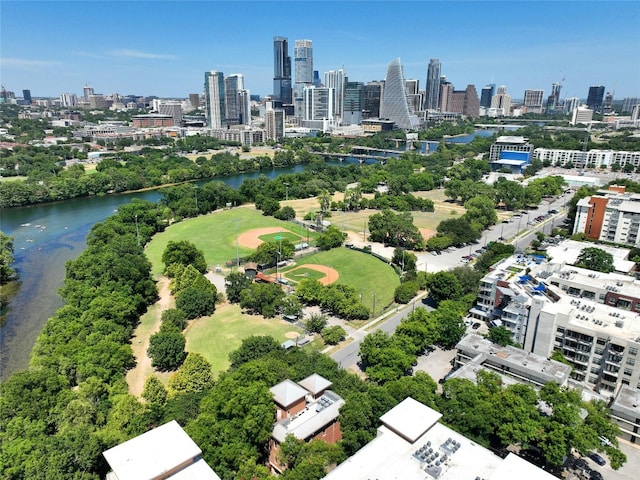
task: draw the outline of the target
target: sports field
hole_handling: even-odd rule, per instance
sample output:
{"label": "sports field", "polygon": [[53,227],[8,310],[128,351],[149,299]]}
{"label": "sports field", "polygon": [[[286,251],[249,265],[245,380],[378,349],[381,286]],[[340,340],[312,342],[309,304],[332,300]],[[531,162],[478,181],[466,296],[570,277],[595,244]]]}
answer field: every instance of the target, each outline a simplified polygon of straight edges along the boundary
{"label": "sports field", "polygon": [[200,353],[211,363],[215,374],[225,370],[229,367],[228,354],[240,347],[242,340],[252,335],[270,335],[279,342],[283,342],[288,339],[294,339],[302,331],[293,325],[278,318],[266,319],[260,316],[243,314],[238,305],[225,304],[217,308],[215,314],[209,317],[204,317],[191,321],[185,332],[187,352]]}
{"label": "sports field", "polygon": [[[161,273],[164,267],[161,260],[162,255],[169,241],[187,240],[191,242],[204,252],[205,259],[209,267],[224,266],[226,262],[235,259],[237,255],[241,257],[250,254],[254,249],[243,245],[238,239],[245,232],[269,227],[280,229],[284,232],[288,232],[286,238],[291,239],[297,238],[301,241],[312,243],[318,234],[293,223],[279,220],[272,217],[264,216],[252,207],[240,207],[232,209],[220,211],[190,219],[172,225],[163,232],[157,234],[147,246],[144,251],[152,264],[152,273],[156,275]],[[274,237],[279,234],[273,232],[269,235]]]}

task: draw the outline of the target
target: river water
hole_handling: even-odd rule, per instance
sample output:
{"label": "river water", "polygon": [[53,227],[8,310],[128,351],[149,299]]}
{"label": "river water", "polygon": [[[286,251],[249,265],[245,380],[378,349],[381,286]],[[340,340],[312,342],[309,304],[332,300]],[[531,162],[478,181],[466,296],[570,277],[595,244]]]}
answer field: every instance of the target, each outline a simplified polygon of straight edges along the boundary
{"label": "river water", "polygon": [[[31,350],[45,322],[63,303],[57,292],[64,280],[66,262],[76,258],[86,247],[86,237],[92,226],[113,214],[121,205],[129,203],[134,198],[157,202],[162,196],[158,189],[139,192],[74,199],[67,201],[0,210],[0,230],[14,238],[15,269],[19,272],[21,284],[17,294],[11,299],[4,323],[0,327],[0,380],[4,380],[13,373],[27,368]],[[303,165],[293,167],[215,178],[236,189],[244,180],[262,175],[273,178],[279,175],[304,171]],[[201,186],[213,179],[198,182]]]}

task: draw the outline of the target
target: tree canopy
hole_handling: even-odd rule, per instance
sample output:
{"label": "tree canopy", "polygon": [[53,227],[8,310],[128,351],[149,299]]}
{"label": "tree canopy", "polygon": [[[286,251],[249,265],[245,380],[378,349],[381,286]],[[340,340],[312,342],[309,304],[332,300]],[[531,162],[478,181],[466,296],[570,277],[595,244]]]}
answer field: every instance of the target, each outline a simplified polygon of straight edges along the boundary
{"label": "tree canopy", "polygon": [[613,262],[613,256],[609,253],[597,247],[589,247],[583,249],[580,253],[575,264],[576,266],[600,272],[609,273],[615,270]]}

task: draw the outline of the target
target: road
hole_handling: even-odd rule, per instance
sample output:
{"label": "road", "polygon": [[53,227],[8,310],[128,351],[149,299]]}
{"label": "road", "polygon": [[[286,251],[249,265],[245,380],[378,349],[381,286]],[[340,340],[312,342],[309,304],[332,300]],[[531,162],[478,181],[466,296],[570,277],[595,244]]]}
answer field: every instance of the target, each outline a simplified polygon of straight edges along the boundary
{"label": "road", "polygon": [[[447,270],[461,264],[462,256],[469,255],[481,246],[491,241],[501,241],[500,238],[504,238],[503,242],[515,244],[516,250],[523,250],[535,237],[535,233],[539,231],[550,234],[554,226],[561,226],[566,216],[565,206],[572,195],[568,194],[559,197],[550,202],[545,201],[537,208],[520,217],[511,217],[510,223],[501,223],[484,232],[479,244],[472,245],[457,249],[452,252],[443,251],[441,255],[433,256],[430,252],[417,254],[417,262],[418,270],[427,271],[431,273],[443,270]],[[353,341],[331,354],[331,358],[337,362],[341,367],[347,369],[354,366],[360,361],[359,352],[360,344],[365,335],[379,329],[391,334],[404,318],[417,306],[430,308],[420,300],[416,301],[380,319],[375,320],[360,328],[357,338],[352,336]],[[559,210],[557,214],[551,216],[541,222],[535,222],[535,217],[545,214],[554,209]],[[533,222],[532,226],[527,224]]]}

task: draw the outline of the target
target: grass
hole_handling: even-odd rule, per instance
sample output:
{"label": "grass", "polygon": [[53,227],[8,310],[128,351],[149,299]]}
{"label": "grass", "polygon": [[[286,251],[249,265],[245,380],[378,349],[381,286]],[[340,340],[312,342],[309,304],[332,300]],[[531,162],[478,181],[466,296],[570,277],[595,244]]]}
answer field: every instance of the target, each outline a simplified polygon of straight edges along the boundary
{"label": "grass", "polygon": [[338,270],[339,276],[337,283],[354,286],[362,297],[362,301],[368,308],[373,308],[373,296],[375,291],[376,312],[381,313],[383,306],[390,304],[393,300],[395,288],[400,284],[398,276],[390,266],[369,254],[346,248],[336,248],[331,250],[296,259],[297,265],[313,264],[326,265]]}
{"label": "grass", "polygon": [[306,278],[309,278],[315,280],[319,280],[327,275],[325,273],[315,270],[307,268],[301,267],[292,267],[288,269],[281,269],[280,271],[281,275],[295,283],[297,283]]}
{"label": "grass", "polygon": [[240,347],[242,340],[252,335],[270,335],[280,342],[287,340],[286,333],[291,332],[301,333],[300,329],[289,323],[277,318],[266,319],[260,316],[242,314],[240,306],[227,304],[218,308],[214,315],[197,319],[191,322],[185,333],[187,341],[185,350],[202,354],[212,365],[214,372],[226,371],[230,364],[228,358],[230,353]]}
{"label": "grass", "polygon": [[280,232],[278,233],[267,234],[257,237],[265,242],[271,242],[276,243],[283,240],[288,240],[293,244],[297,244],[305,239],[299,234],[292,233],[288,232]]}
{"label": "grass", "polygon": [[295,232],[300,231],[300,235],[308,235],[311,240],[316,239],[317,233],[303,231],[302,227],[289,222],[278,220],[272,217],[264,216],[252,207],[241,207],[228,210],[220,211],[186,220],[172,225],[163,232],[157,234],[147,246],[144,251],[152,264],[152,273],[156,275],[162,272],[164,266],[161,260],[162,255],[169,241],[189,240],[198,248],[204,252],[205,260],[209,266],[223,265],[228,261],[236,258],[236,254],[242,257],[250,254],[253,250],[236,244],[237,236],[251,229],[276,226]]}

